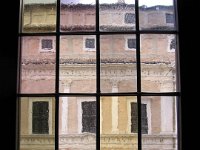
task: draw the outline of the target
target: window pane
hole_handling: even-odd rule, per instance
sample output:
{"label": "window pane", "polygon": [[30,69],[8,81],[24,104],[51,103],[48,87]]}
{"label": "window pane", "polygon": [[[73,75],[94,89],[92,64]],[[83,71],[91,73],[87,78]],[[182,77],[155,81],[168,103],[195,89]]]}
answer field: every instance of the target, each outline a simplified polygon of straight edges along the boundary
{"label": "window pane", "polygon": [[[55,92],[55,37],[51,36],[32,36],[30,37],[23,37],[22,39],[21,60],[21,77],[20,82],[21,80],[20,91],[22,93],[51,93]],[[52,41],[49,43],[47,42]]]}
{"label": "window pane", "polygon": [[24,97],[20,99],[20,137],[19,135],[20,141],[20,150],[34,149],[47,150],[54,150],[55,146],[55,102],[54,98],[50,97]]}
{"label": "window pane", "polygon": [[100,6],[99,5],[100,10],[99,14],[100,20],[99,19],[100,27],[100,31],[130,31],[135,30],[135,8],[134,1],[130,1],[126,0],[124,2],[120,1],[122,2],[116,0],[115,3],[109,1],[99,0]]}
{"label": "window pane", "polygon": [[40,101],[38,102],[33,102],[32,105],[32,133],[35,134],[48,134],[49,132],[48,122],[49,118],[49,106],[48,102]]}
{"label": "window pane", "polygon": [[152,149],[159,150],[170,149],[177,150],[177,122],[176,97],[171,97],[165,96],[159,97],[161,96],[153,97],[142,97],[142,101],[141,101],[144,106],[145,103],[146,107],[142,107],[142,112],[146,111],[147,115],[147,117],[145,120],[142,115],[142,125],[145,125],[144,124],[148,126],[148,132],[142,134],[142,145],[143,149]]}
{"label": "window pane", "polygon": [[132,42],[136,39],[135,35],[103,35],[100,37],[100,41],[101,47],[100,46],[101,58],[101,92],[114,92],[112,93],[121,92],[135,92],[137,87],[136,80],[136,49],[131,47],[135,47],[136,43]]}
{"label": "window pane", "polygon": [[[60,92],[63,93],[79,93],[96,92],[96,47],[96,40],[95,36],[91,35],[84,35],[86,36],[78,35],[72,35],[70,36],[62,36],[61,38],[60,51]],[[88,41],[89,39],[89,43],[88,45]]]}
{"label": "window pane", "polygon": [[75,31],[94,31],[96,27],[95,21],[96,15],[96,11],[95,0],[86,1],[80,2],[81,1],[65,0],[61,0],[61,25],[60,27],[62,32]]}
{"label": "window pane", "polygon": [[31,33],[40,32],[51,32],[55,31],[56,23],[56,0],[23,0],[23,5],[22,24],[22,31],[25,32],[33,32]]}
{"label": "window pane", "polygon": [[[137,113],[134,118],[132,113],[137,112],[137,98],[133,96],[126,96],[120,97],[114,96],[116,97],[101,97],[100,104],[100,144],[101,150],[122,150],[124,149],[129,150],[134,149],[132,150],[137,150],[138,148],[138,140],[137,127],[136,125],[138,121],[137,120]],[[136,103],[135,107],[132,107],[133,102],[135,105]],[[135,131],[131,130],[134,128]]]}
{"label": "window pane", "polygon": [[59,149],[61,150],[66,149],[75,150],[80,149],[87,150],[85,149],[92,150],[96,150],[96,102],[96,98],[94,97],[60,97],[59,108]]}
{"label": "window pane", "polygon": [[166,0],[162,1],[152,0],[139,0],[139,4],[140,8],[139,9],[140,29],[143,30],[174,30],[175,28],[175,20],[174,15],[175,17],[173,0]]}
{"label": "window pane", "polygon": [[176,60],[175,47],[176,49],[175,42],[176,37],[175,35],[163,34],[155,35],[157,34],[145,34],[141,36],[141,75],[142,91],[155,92],[175,92],[176,90]]}

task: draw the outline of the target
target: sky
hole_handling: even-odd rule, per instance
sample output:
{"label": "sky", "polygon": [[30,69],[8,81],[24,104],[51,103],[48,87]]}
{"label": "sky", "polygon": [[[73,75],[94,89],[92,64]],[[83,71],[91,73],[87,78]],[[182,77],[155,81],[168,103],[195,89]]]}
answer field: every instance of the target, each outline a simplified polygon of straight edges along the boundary
{"label": "sky", "polygon": [[[149,6],[162,5],[172,5],[173,1],[174,0],[139,0],[139,4],[140,6],[143,5]],[[61,2],[66,3],[75,3],[90,4],[95,4],[95,0],[61,0]],[[28,4],[35,3],[54,3],[57,1],[55,0],[24,0],[24,3],[30,3]],[[119,0],[99,0],[100,3],[115,3]],[[134,0],[125,0],[125,3],[129,4],[133,4]]]}

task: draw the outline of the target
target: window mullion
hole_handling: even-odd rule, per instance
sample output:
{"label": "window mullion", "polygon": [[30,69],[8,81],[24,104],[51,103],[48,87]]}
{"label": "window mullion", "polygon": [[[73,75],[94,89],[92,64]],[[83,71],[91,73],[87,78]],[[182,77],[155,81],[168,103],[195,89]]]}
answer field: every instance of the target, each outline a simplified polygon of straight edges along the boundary
{"label": "window mullion", "polygon": [[137,103],[138,119],[138,150],[141,150],[142,148],[142,137],[141,126],[142,128],[141,121],[141,94],[140,96],[141,90],[141,74],[140,57],[140,40],[139,23],[139,0],[135,0],[135,20],[136,26],[135,24],[136,30],[136,59],[137,63],[135,64],[137,64],[136,69],[137,67],[137,94],[138,92],[137,99]]}
{"label": "window mullion", "polygon": [[96,149],[99,150],[100,150],[100,116],[101,118],[100,113],[100,92],[101,94],[100,89],[100,39],[99,22],[99,0],[96,0],[96,21],[95,19],[96,23]]}
{"label": "window mullion", "polygon": [[59,93],[58,95],[59,91],[59,57],[60,53],[59,55],[60,49],[60,1],[62,0],[57,0],[57,6],[56,13],[57,11],[56,20],[56,70],[55,91],[56,95],[55,100],[55,150],[58,150],[59,148]]}

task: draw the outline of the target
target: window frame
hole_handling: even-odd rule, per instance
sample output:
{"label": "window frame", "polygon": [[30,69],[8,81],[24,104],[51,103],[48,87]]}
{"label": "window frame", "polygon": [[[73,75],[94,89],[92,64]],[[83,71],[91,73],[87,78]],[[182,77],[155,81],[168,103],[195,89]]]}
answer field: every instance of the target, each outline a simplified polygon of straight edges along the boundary
{"label": "window frame", "polygon": [[[84,94],[80,93],[67,94],[67,93],[63,94],[63,95],[59,93],[59,46],[60,40],[59,38],[61,34],[60,33],[60,25],[59,27],[60,21],[60,4],[61,3],[57,4],[57,14],[57,18],[56,33],[51,34],[56,36],[56,46],[55,51],[57,52],[56,55],[56,86],[56,90],[54,94],[53,94],[56,98],[56,111],[55,115],[57,119],[56,120],[56,125],[55,134],[56,140],[55,149],[58,149],[59,145],[58,144],[58,128],[59,96],[77,95],[80,96],[86,95],[90,97],[91,93]],[[99,20],[98,22],[99,17],[98,14],[99,6],[96,6],[97,10],[96,17],[97,24],[96,31],[94,32],[89,32],[90,34],[94,34],[96,37],[97,42],[96,43],[97,65],[96,64],[97,72],[97,91],[94,95],[93,93],[92,96],[96,96],[97,106],[97,116],[100,116],[99,107],[100,109],[100,96],[109,95],[109,94],[113,96],[120,96],[124,95],[124,93],[117,93],[113,94],[107,93],[108,94],[102,93],[100,91],[100,44],[99,39],[100,41],[100,35],[104,33],[98,29],[99,25]],[[150,95],[159,96],[175,96],[179,97],[180,95],[180,91],[176,92],[162,93],[163,92],[157,93],[141,93],[141,83],[136,85],[138,89],[137,92],[133,93],[125,93],[125,94],[133,96],[137,96],[138,106],[138,114],[139,118],[138,123],[138,149],[140,150],[142,149],[142,145],[141,122],[141,96],[152,96]],[[140,38],[139,36],[143,34],[153,34],[170,33],[178,35],[178,31],[162,31],[156,32],[152,30],[146,31],[142,31],[142,33],[139,29],[139,15],[138,0],[136,0],[136,15],[135,13],[136,19],[136,31],[131,32],[135,34],[136,34],[136,45],[137,49],[136,52],[138,60],[137,63],[137,69],[138,67],[137,73],[139,78],[137,80],[138,82],[141,81],[140,62]],[[100,124],[98,118],[97,121],[97,128],[96,132],[97,138],[100,137],[100,130],[99,128]],[[29,96],[32,94],[23,94],[19,93],[18,92],[17,97],[25,96]],[[30,34],[21,34],[20,32],[19,37],[24,36],[31,35],[35,35],[34,33]],[[66,35],[70,34],[71,35],[76,34],[76,32],[71,33],[69,32],[67,33],[63,32],[62,35]],[[100,149],[100,145],[98,139],[97,142],[97,149]],[[178,150],[180,150],[180,139],[178,139]],[[32,96],[41,95],[45,96],[49,96],[50,94],[44,95],[46,94],[41,94],[35,95],[33,94]],[[112,32],[109,34],[121,34],[123,33],[117,32]],[[84,35],[89,33],[83,32],[80,34]],[[177,77],[178,76],[180,76],[179,71],[178,69]],[[41,35],[46,35],[46,33],[41,33]],[[178,118],[179,122],[178,126],[180,125],[180,121]],[[175,6],[173,7],[176,7],[176,3],[174,4]],[[178,58],[178,64],[180,63]],[[180,105],[180,102],[177,103]],[[180,134],[177,136],[180,137]],[[97,4],[98,4],[98,0],[97,0]],[[60,0],[57,1],[60,2]],[[178,51],[177,54],[178,56]]]}

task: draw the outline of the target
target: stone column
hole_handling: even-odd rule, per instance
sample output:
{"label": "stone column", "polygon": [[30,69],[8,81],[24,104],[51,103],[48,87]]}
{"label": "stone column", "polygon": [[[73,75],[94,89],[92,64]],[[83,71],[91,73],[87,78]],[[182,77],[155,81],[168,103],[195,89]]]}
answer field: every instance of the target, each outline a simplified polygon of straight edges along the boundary
{"label": "stone column", "polygon": [[[118,100],[118,97],[112,97],[112,133],[118,133],[118,102],[119,104]],[[112,88],[112,92],[114,93],[118,92],[118,85],[119,81],[115,80],[111,80]]]}
{"label": "stone column", "polygon": [[[68,97],[62,97],[61,100],[60,104],[61,102],[61,134],[67,134],[68,130]],[[64,93],[69,93],[70,91],[71,81],[63,81],[62,85],[64,90]]]}
{"label": "stone column", "polygon": [[[174,106],[173,107],[174,102],[173,101],[173,97],[171,96],[167,97],[169,96],[161,96],[161,133],[165,134],[169,134],[173,133],[173,126],[174,122],[173,118],[174,116],[173,112]],[[169,81],[163,81],[161,84],[160,92],[161,91],[162,92],[169,92],[173,91],[174,86],[172,81],[171,80]]]}

